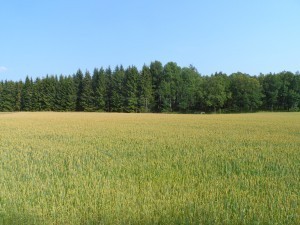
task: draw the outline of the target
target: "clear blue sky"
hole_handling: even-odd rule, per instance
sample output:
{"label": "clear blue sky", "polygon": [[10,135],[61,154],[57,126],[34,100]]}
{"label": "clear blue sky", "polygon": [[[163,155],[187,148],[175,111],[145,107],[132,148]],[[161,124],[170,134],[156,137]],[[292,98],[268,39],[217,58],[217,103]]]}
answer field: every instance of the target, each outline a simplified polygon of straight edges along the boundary
{"label": "clear blue sky", "polygon": [[159,60],[164,64],[170,61],[175,61],[181,66],[188,66],[192,63],[201,74],[209,74],[219,71],[230,73],[240,71],[253,75],[261,73],[278,72],[285,70],[295,72],[300,69],[300,0],[294,0],[146,0],[26,0],[10,0],[1,2],[0,11],[0,80],[7,79],[24,79],[26,75],[43,77],[47,74],[74,74],[78,68],[92,70],[96,67],[105,67],[120,64],[124,66],[135,65],[140,69],[144,63],[148,64],[152,61]]}

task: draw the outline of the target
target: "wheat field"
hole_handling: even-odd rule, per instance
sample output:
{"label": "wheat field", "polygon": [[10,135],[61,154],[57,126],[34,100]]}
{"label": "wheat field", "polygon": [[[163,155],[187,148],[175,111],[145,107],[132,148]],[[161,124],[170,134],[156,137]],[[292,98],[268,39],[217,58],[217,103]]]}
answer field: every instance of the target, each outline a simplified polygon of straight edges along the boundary
{"label": "wheat field", "polygon": [[0,224],[231,224],[300,224],[300,113],[266,113],[223,115],[130,114],[98,113],[65,113],[41,112],[39,113],[0,113]]}

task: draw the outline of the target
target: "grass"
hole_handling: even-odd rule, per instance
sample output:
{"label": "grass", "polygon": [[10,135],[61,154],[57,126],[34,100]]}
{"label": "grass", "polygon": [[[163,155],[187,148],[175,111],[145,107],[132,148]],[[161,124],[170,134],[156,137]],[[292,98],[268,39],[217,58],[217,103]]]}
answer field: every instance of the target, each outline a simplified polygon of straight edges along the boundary
{"label": "grass", "polygon": [[48,113],[28,113],[0,114],[0,224],[300,224],[300,113],[267,113],[224,115],[188,115],[142,114],[74,113]]}

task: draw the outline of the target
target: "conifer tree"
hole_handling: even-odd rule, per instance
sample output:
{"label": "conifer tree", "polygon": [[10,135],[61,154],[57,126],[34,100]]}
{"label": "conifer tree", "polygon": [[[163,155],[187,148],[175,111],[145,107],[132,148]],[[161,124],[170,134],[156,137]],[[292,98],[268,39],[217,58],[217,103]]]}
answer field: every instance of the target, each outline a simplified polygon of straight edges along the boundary
{"label": "conifer tree", "polygon": [[105,111],[110,112],[111,112],[112,98],[112,71],[110,67],[108,67],[105,71],[105,87],[106,85],[105,92]]}
{"label": "conifer tree", "polygon": [[33,90],[33,83],[32,79],[30,79],[27,75],[25,81],[25,82],[22,89],[21,100],[21,109],[24,111],[30,111],[32,110],[32,106]]}
{"label": "conifer tree", "polygon": [[41,80],[38,76],[33,83],[32,90],[31,108],[31,111],[41,111],[41,105],[40,101],[41,97],[40,94],[42,90],[41,84]]}
{"label": "conifer tree", "polygon": [[63,85],[65,93],[66,98],[65,103],[65,110],[68,111],[75,111],[76,109],[76,101],[77,97],[76,92],[76,87],[73,78],[70,76],[69,76],[64,79],[64,85]]}
{"label": "conifer tree", "polygon": [[120,112],[124,111],[124,95],[123,84],[125,76],[125,72],[123,66],[121,65],[120,67],[118,66],[117,65],[112,75],[112,82],[111,87],[112,91],[111,100],[111,111],[116,112]]}
{"label": "conifer tree", "polygon": [[80,104],[84,112],[85,111],[94,111],[95,109],[94,102],[94,98],[92,86],[92,79],[90,74],[87,70],[86,72],[82,83],[82,92],[80,100]]}
{"label": "conifer tree", "polygon": [[152,77],[153,94],[154,100],[153,111],[156,112],[161,112],[163,107],[163,94],[162,85],[163,67],[161,62],[157,61],[150,63],[150,70]]}
{"label": "conifer tree", "polygon": [[48,111],[55,110],[56,107],[55,106],[56,88],[57,84],[57,77],[47,75],[46,78],[45,78],[41,80],[39,89],[40,101],[39,100],[40,106],[42,111]]}
{"label": "conifer tree", "polygon": [[21,81],[17,82],[15,84],[15,102],[14,111],[21,111],[21,102],[22,94],[23,82]]}
{"label": "conifer tree", "polygon": [[73,77],[74,78],[74,82],[76,91],[76,111],[83,111],[83,107],[81,103],[82,94],[83,88],[83,74],[81,70],[79,69]]}
{"label": "conifer tree", "polygon": [[128,67],[125,72],[124,83],[124,111],[127,112],[137,112],[138,108],[138,95],[137,97],[138,91],[138,85],[139,73],[136,67],[132,66],[133,67]]}
{"label": "conifer tree", "polygon": [[16,98],[15,94],[16,90],[15,87],[16,89],[15,83],[12,81],[5,81],[3,84],[3,82],[1,83],[0,94],[0,111],[9,112],[13,111],[15,110]]}
{"label": "conifer tree", "polygon": [[142,69],[141,73],[139,77],[138,90],[138,104],[141,112],[149,112],[153,106],[153,99],[152,82],[152,78],[150,70],[150,68],[145,65],[144,65]]}
{"label": "conifer tree", "polygon": [[104,111],[105,109],[105,95],[106,89],[105,76],[105,72],[103,68],[99,68],[101,69],[99,70],[95,68],[93,74],[92,78],[92,82],[94,97],[94,102],[95,110],[98,111]]}
{"label": "conifer tree", "polygon": [[59,78],[58,85],[57,83],[56,100],[56,111],[75,111],[76,107],[76,91],[74,81],[72,77],[70,76],[66,77],[61,75]]}

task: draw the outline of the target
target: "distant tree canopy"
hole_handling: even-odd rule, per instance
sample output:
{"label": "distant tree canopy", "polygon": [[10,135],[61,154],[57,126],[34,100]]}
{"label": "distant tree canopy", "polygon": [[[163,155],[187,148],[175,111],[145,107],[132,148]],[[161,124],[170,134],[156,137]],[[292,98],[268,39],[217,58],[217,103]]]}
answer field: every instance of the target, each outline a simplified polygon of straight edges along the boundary
{"label": "distant tree canopy", "polygon": [[95,111],[118,112],[173,112],[186,113],[209,112],[254,112],[259,110],[272,111],[299,111],[300,103],[300,72],[293,73],[284,71],[276,74],[262,74],[254,76],[239,72],[228,75],[221,72],[208,76],[202,76],[193,66],[180,68],[175,62],[170,62],[165,65],[158,61],[154,61],[148,66],[144,65],[140,72],[134,65],[124,69],[122,65],[113,68],[95,68],[92,75],[88,70],[84,73],[80,70],[70,76],[56,75],[36,78],[35,80],[27,76],[24,81],[0,81],[0,111]]}

